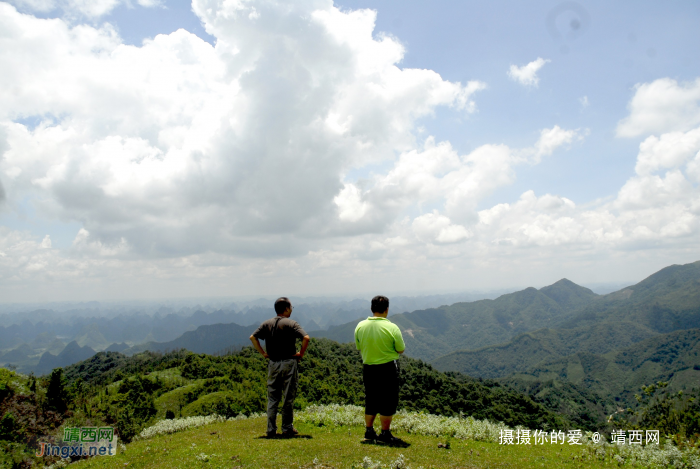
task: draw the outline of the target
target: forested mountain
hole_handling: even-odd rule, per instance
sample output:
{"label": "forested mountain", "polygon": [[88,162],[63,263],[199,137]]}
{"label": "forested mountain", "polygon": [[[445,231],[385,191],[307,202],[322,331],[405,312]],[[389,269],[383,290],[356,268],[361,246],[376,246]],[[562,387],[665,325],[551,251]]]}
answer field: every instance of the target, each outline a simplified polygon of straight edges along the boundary
{"label": "forested mountain", "polygon": [[516,372],[523,372],[544,360],[553,361],[575,353],[601,354],[631,346],[636,343],[654,336],[672,331],[700,327],[700,261],[691,264],[667,267],[635,285],[599,298],[576,310],[568,316],[559,318],[554,329],[542,329],[518,336],[506,343],[480,349],[457,351],[434,360],[437,369],[459,371],[473,376],[492,377],[503,377]]}
{"label": "forested mountain", "polygon": [[257,329],[258,325],[246,326],[240,326],[231,322],[230,324],[217,324],[205,326],[201,326],[194,331],[188,331],[173,341],[159,343],[153,342],[139,345],[123,350],[123,354],[130,355],[144,351],[158,351],[162,352],[183,349],[198,353],[214,354],[230,347],[241,347],[250,345],[250,335]]}
{"label": "forested mountain", "polygon": [[[521,333],[545,327],[550,327],[568,318],[576,309],[595,301],[600,297],[588,289],[577,285],[565,278],[554,284],[540,289],[530,288],[501,296],[493,300],[484,300],[467,303],[458,303],[448,306],[394,315],[390,306],[390,319],[401,328],[407,348],[406,355],[426,360],[432,360],[455,350],[466,349],[474,349],[505,342]],[[326,331],[314,331],[312,335],[318,337],[325,337],[341,342],[352,342],[354,329],[359,319],[350,323],[330,328]]]}

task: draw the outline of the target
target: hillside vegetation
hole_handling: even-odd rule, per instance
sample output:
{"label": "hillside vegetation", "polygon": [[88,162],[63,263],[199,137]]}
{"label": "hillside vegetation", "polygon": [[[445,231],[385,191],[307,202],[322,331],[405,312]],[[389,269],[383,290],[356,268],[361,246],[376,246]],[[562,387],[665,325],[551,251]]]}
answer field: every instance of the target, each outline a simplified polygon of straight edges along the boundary
{"label": "hillside vegetation", "polygon": [[562,358],[544,361],[524,373],[518,373],[510,377],[510,382],[519,381],[546,381],[551,380],[568,381],[600,396],[614,399],[626,408],[636,405],[634,397],[644,385],[660,381],[668,382],[670,390],[676,391],[696,387],[700,384],[700,329],[690,329],[656,336],[624,349],[610,352],[603,355],[581,352]]}

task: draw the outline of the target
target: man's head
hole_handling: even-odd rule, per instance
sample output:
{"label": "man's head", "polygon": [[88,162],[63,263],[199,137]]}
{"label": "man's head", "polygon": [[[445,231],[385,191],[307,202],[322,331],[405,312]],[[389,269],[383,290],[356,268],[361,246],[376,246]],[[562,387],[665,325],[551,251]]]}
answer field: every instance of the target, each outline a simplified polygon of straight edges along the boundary
{"label": "man's head", "polygon": [[375,314],[382,314],[388,311],[389,307],[389,299],[384,296],[378,295],[373,298],[371,302],[371,311]]}
{"label": "man's head", "polygon": [[286,297],[279,297],[275,302],[274,307],[277,315],[284,315],[288,310],[291,315],[292,306],[290,300]]}

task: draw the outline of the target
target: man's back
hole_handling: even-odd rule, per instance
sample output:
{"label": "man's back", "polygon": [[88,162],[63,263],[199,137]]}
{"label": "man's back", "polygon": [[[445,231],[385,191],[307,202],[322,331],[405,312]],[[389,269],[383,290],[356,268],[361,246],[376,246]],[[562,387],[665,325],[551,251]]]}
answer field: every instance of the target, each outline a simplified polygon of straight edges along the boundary
{"label": "man's back", "polygon": [[364,364],[369,365],[376,365],[399,359],[399,353],[405,349],[405,345],[399,328],[387,319],[379,317],[369,317],[358,324],[355,330],[355,340],[356,346],[361,352]]}
{"label": "man's back", "polygon": [[296,338],[302,338],[307,334],[297,322],[289,318],[281,316],[277,316],[263,322],[253,334],[257,338],[265,341],[265,345],[266,351],[272,361],[278,361],[292,358],[296,352]]}

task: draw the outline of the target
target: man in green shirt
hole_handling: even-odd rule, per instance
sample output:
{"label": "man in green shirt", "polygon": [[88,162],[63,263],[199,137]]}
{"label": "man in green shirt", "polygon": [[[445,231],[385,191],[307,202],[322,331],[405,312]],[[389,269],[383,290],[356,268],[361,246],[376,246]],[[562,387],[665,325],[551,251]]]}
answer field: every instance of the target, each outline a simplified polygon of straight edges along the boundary
{"label": "man in green shirt", "polygon": [[[366,427],[365,440],[375,440],[387,443],[398,443],[402,441],[392,436],[390,429],[391,422],[398,406],[399,380],[398,358],[400,354],[404,352],[405,346],[400,329],[388,320],[389,298],[382,296],[377,296],[372,299],[371,308],[373,315],[357,325],[354,335],[356,347],[361,353],[363,361],[363,379],[365,390],[365,415]],[[377,435],[372,424],[379,413],[382,431],[381,435]]]}

